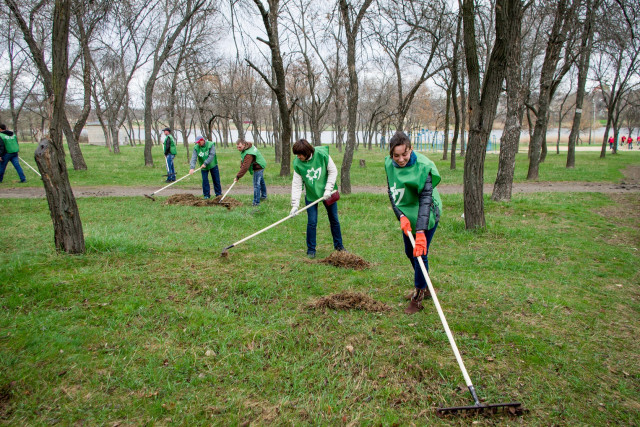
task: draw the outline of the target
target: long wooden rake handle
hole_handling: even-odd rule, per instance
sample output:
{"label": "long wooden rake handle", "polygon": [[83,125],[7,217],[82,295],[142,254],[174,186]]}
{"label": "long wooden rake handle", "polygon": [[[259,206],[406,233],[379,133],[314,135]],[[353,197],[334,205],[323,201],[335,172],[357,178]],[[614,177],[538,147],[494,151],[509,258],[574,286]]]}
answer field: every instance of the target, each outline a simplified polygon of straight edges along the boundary
{"label": "long wooden rake handle", "polygon": [[28,163],[23,159],[21,158],[23,157],[18,156],[19,160],[21,160],[27,166],[32,170],[39,176],[41,177],[41,174]]}
{"label": "long wooden rake handle", "polygon": [[[420,267],[425,278],[431,295],[437,311],[455,356],[463,375],[466,384],[477,406],[481,405],[471,380],[468,374],[458,349],[454,338],[448,325],[447,321],[439,303],[438,299],[425,266],[422,257],[417,257]],[[415,242],[412,233],[408,231],[407,235],[413,247],[415,247]]]}
{"label": "long wooden rake handle", "polygon": [[233,187],[237,181],[234,180],[234,181],[229,188],[224,194],[220,200],[219,199],[219,203],[223,201],[226,196]]}
{"label": "long wooden rake handle", "polygon": [[[190,176],[192,174],[187,174],[179,179],[152,193],[153,194],[146,196],[153,199],[153,196],[167,188],[186,178]],[[194,171],[194,173],[199,170],[202,169],[203,166],[200,167]]]}
{"label": "long wooden rake handle", "polygon": [[[322,197],[313,202],[301,209],[296,212],[296,214],[292,215],[291,214],[284,218],[257,232],[251,235],[246,237],[239,241],[223,249],[222,254],[224,257],[227,252],[227,250],[232,248],[270,229],[291,218],[308,209],[313,206],[326,199]],[[331,194],[332,194],[338,190],[333,190]]]}

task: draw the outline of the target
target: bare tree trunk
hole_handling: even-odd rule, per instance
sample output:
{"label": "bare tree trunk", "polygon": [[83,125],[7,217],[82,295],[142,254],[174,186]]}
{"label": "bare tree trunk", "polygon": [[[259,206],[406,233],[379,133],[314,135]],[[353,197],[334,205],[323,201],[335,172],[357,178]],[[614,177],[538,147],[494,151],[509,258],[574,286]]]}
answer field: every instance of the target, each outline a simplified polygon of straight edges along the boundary
{"label": "bare tree trunk", "polygon": [[76,8],[76,13],[75,15],[79,33],[79,39],[82,52],[83,82],[84,95],[83,102],[83,108],[81,113],[73,128],[73,133],[75,141],[79,141],[81,132],[85,125],[91,110],[91,101],[92,89],[91,80],[91,55],[89,45],[89,36],[86,32],[82,18],[80,8]]}
{"label": "bare tree trunk", "polygon": [[267,11],[264,7],[261,0],[253,0],[259,11],[262,17],[264,27],[269,40],[258,39],[268,45],[270,49],[271,55],[272,74],[275,78],[270,78],[263,73],[250,61],[246,58],[247,64],[257,71],[274,93],[277,101],[281,128],[281,141],[282,147],[280,176],[291,176],[291,141],[292,137],[291,116],[291,109],[288,105],[286,87],[286,75],[284,67],[284,63],[280,48],[278,25],[279,6],[280,0],[268,0],[269,10]]}
{"label": "bare tree trunk", "polygon": [[275,159],[276,163],[281,163],[282,159],[282,141],[280,137],[280,128],[277,107],[276,109],[277,100],[274,92],[272,92],[271,103],[271,108],[270,108],[272,124],[272,132],[274,140]]}
{"label": "bare tree trunk", "polygon": [[357,111],[358,105],[358,77],[356,67],[356,45],[357,35],[360,30],[360,24],[367,10],[371,4],[373,0],[364,0],[364,1],[352,25],[351,20],[350,8],[352,7],[347,0],[339,0],[339,4],[347,40],[347,62],[349,78],[349,87],[347,97],[348,120],[347,133],[347,140],[341,170],[341,192],[345,194],[351,194],[351,186],[350,173],[356,142]]}
{"label": "bare tree trunk", "polygon": [[[468,129],[467,106],[467,94],[465,88],[465,78],[466,68],[462,65],[460,72],[460,87],[461,109],[461,129],[460,152],[460,157],[464,159],[466,152],[467,130]],[[463,59],[465,62],[467,60]]]}
{"label": "bare tree trunk", "polygon": [[592,50],[593,32],[593,23],[597,1],[593,4],[592,0],[587,0],[586,3],[587,16],[585,20],[578,67],[578,84],[576,96],[576,104],[574,117],[571,132],[569,137],[566,167],[570,169],[575,168],[575,147],[579,132],[585,93],[585,89],[590,60]]}
{"label": "bare tree trunk", "polygon": [[[524,102],[525,93],[522,87],[522,67],[521,48],[522,36],[520,31],[514,34],[513,45],[507,63],[506,83],[507,87],[507,109],[505,125],[501,138],[498,170],[491,199],[495,201],[511,201],[512,187],[515,169],[515,161],[518,150],[522,121],[525,107]],[[518,21],[512,24],[522,28],[523,11],[521,8],[518,14],[512,18]]]}
{"label": "bare tree trunk", "polygon": [[153,143],[151,134],[152,128],[152,116],[153,96],[156,80],[162,66],[172,52],[175,41],[187,24],[198,11],[205,6],[207,0],[188,0],[186,3],[186,9],[177,25],[173,28],[173,32],[168,35],[170,18],[171,17],[167,16],[164,30],[159,43],[156,47],[154,54],[154,60],[150,75],[145,86],[144,116],[145,130],[145,143],[144,154],[145,166],[153,166],[152,149]]}
{"label": "bare tree trunk", "polygon": [[85,245],[81,221],[77,205],[69,181],[64,157],[63,132],[64,122],[68,124],[64,110],[68,76],[68,43],[71,0],[56,0],[54,8],[52,40],[52,65],[51,82],[52,86],[50,135],[52,140],[43,139],[36,150],[35,155],[36,162],[41,173],[47,199],[54,228],[54,238],[56,250],[74,254],[85,253]]}
{"label": "bare tree trunk", "polygon": [[342,106],[341,102],[336,95],[335,106],[335,120],[334,131],[335,143],[337,147],[339,152],[342,153],[343,145],[343,141],[342,118]]}
{"label": "bare tree trunk", "polygon": [[111,138],[113,145],[113,153],[116,154],[120,154],[119,143],[119,126],[115,126],[110,129],[111,134]]}
{"label": "bare tree trunk", "polygon": [[447,160],[449,137],[450,116],[451,103],[452,91],[451,87],[449,86],[446,91],[446,97],[445,120],[445,126],[444,124],[445,129],[444,133],[443,150],[443,155],[442,160]]}
{"label": "bare tree trunk", "polygon": [[476,46],[474,0],[463,0],[464,42],[466,61],[469,78],[469,107],[470,111],[469,130],[469,141],[464,172],[464,187],[463,191],[465,223],[467,230],[485,227],[483,192],[484,164],[488,139],[494,121],[499,98],[506,72],[507,63],[515,34],[520,32],[519,21],[513,18],[521,13],[522,4],[521,0],[497,0],[495,9],[496,25],[496,36],[482,85],[481,92],[478,51]]}
{"label": "bare tree trunk", "polygon": [[547,46],[541,72],[537,114],[533,137],[530,143],[530,148],[531,152],[528,172],[527,177],[528,180],[537,180],[539,175],[539,164],[544,161],[547,152],[546,143],[546,134],[549,116],[549,107],[554,89],[555,77],[557,65],[559,61],[561,51],[565,43],[567,34],[567,28],[569,21],[568,16],[572,7],[571,0],[558,0],[553,25]]}
{"label": "bare tree trunk", "polygon": [[[460,46],[462,22],[462,10],[458,14],[456,30],[456,38],[454,44],[453,56],[451,68],[451,76],[452,78],[451,87],[453,106],[455,120],[454,131],[454,135],[451,147],[451,151],[450,170],[456,170],[456,148],[460,130],[460,114],[458,102],[459,58],[458,51],[459,44]],[[446,159],[446,153],[443,159]]]}

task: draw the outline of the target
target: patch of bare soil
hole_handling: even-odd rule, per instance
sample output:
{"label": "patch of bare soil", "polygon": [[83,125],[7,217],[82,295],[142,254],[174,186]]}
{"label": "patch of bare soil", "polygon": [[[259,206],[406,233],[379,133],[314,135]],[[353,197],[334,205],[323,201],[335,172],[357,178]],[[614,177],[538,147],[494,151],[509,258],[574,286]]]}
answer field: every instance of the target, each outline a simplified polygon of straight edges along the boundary
{"label": "patch of bare soil", "polygon": [[622,245],[640,248],[640,198],[635,194],[610,194],[609,197],[616,203],[607,207],[594,211],[608,220],[624,226],[632,228],[636,232],[621,234],[613,233],[605,240],[612,245]]}
{"label": "patch of bare soil", "polygon": [[324,309],[326,308],[338,310],[348,310],[353,309],[358,310],[362,310],[370,312],[383,312],[391,310],[391,307],[364,294],[352,292],[343,292],[341,293],[327,296],[319,299],[308,304],[308,308],[319,309]]}
{"label": "patch of bare soil", "polygon": [[175,194],[169,197],[164,204],[171,205],[194,206],[198,207],[207,206],[223,206],[230,210],[231,209],[243,205],[239,200],[229,197],[225,197],[223,201],[219,202],[222,196],[217,196],[212,199],[203,199],[192,194],[182,193],[180,194]]}
{"label": "patch of bare soil", "polygon": [[621,180],[617,187],[618,188],[630,190],[640,190],[640,166],[634,165],[626,167],[628,168],[622,171],[625,178]]}
{"label": "patch of bare soil", "polygon": [[357,270],[362,270],[370,267],[372,265],[362,258],[354,254],[344,251],[335,251],[329,256],[317,262],[331,265],[337,267],[347,268],[351,268]]}

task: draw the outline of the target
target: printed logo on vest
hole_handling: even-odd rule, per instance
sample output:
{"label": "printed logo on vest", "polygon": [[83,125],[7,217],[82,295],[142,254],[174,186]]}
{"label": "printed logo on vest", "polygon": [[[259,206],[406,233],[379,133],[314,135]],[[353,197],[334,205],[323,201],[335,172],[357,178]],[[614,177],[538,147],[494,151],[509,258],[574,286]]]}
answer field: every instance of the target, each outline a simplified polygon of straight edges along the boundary
{"label": "printed logo on vest", "polygon": [[403,188],[397,188],[397,183],[394,182],[394,186],[390,188],[392,195],[394,199],[394,204],[398,205],[402,199],[404,195],[405,189]]}
{"label": "printed logo on vest", "polygon": [[313,183],[315,179],[319,179],[321,175],[322,169],[321,167],[317,168],[318,169],[311,168],[307,171],[306,178],[312,183]]}

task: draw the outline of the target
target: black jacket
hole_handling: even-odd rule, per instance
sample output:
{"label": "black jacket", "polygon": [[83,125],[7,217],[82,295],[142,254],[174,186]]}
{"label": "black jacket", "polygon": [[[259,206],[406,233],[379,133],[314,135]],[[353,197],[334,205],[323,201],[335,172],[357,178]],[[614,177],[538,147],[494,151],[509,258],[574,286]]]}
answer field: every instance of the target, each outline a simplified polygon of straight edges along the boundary
{"label": "black jacket", "polygon": [[[0,139],[0,157],[3,157],[6,153],[6,148],[4,142],[4,141],[1,137]],[[10,137],[14,135],[15,134],[11,131],[7,130],[3,131],[0,131],[2,133]]]}
{"label": "black jacket", "polygon": [[[437,206],[433,206],[433,195],[432,175],[429,173],[426,179],[424,187],[422,191],[419,195],[419,207],[415,231],[422,230],[427,231],[431,212],[434,211],[436,224],[439,221],[440,211]],[[388,193],[392,208],[398,220],[404,214],[396,205],[388,183]]]}

